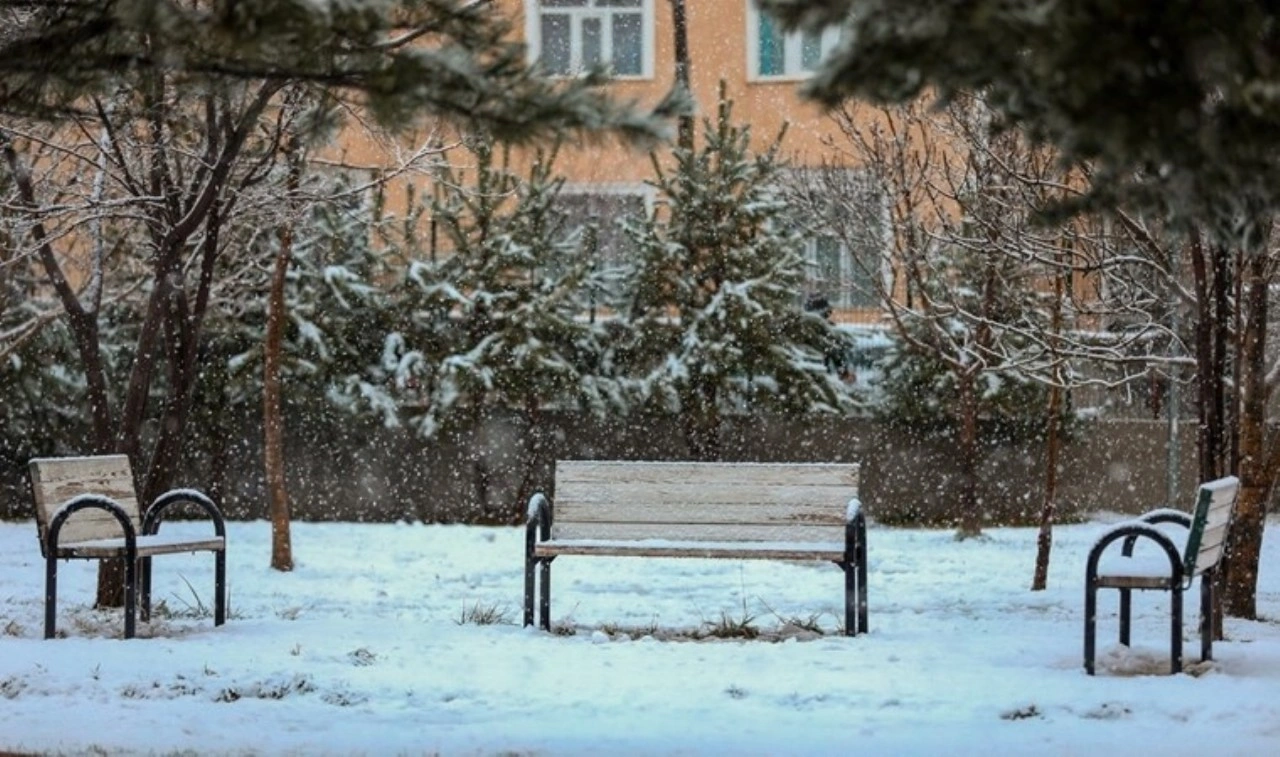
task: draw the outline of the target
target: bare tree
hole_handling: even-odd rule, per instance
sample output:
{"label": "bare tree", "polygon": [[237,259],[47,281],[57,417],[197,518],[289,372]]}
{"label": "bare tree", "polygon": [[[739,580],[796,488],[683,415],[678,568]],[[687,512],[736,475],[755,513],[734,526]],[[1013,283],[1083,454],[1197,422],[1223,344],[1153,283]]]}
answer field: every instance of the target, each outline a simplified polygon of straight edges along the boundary
{"label": "bare tree", "polygon": [[[983,399],[1001,382],[1020,382],[1041,388],[1021,397],[1045,402],[1046,483],[1037,573],[1048,568],[1063,392],[1085,381],[1110,382],[1130,380],[1147,368],[1141,362],[1135,372],[1132,353],[1162,325],[1139,306],[1146,299],[1103,303],[1097,298],[1104,272],[1114,269],[1124,238],[1091,219],[1047,221],[1043,209],[1078,196],[1088,183],[1084,173],[1061,165],[1052,152],[1034,147],[1015,131],[997,129],[980,97],[965,97],[940,108],[925,100],[880,109],[848,106],[832,115],[842,136],[827,142],[835,156],[823,169],[799,175],[791,193],[806,217],[840,240],[905,347],[940,366],[952,388],[944,412],[954,430],[962,475],[956,518],[959,536],[979,534],[983,518],[978,496],[982,419],[999,409]],[[1072,366],[1085,353],[1115,365],[1121,376],[1086,378]],[[1099,338],[1097,328],[1124,315],[1132,325],[1122,336]]]}

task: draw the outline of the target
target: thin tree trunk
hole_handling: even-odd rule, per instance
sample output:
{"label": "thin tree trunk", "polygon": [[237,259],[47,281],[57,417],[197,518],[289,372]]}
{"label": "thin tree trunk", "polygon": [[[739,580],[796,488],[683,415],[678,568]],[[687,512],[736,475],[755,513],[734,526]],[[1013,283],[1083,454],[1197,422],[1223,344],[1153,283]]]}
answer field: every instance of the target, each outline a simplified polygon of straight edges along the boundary
{"label": "thin tree trunk", "polygon": [[286,186],[286,216],[279,231],[279,247],[275,259],[268,303],[264,353],[264,387],[263,391],[264,433],[264,468],[268,494],[272,536],[271,568],[281,571],[291,571],[294,566],[291,545],[291,517],[285,470],[281,369],[284,327],[286,315],[285,290],[286,276],[291,261],[295,222],[293,210],[293,199],[300,183],[301,164],[293,154],[297,147],[291,143],[285,150],[290,166]]}
{"label": "thin tree trunk", "polygon": [[[675,81],[682,86],[691,98],[693,94],[691,84],[691,61],[688,38],[687,10],[685,0],[670,0],[672,6],[675,66]],[[692,150],[694,146],[694,115],[687,112],[677,117],[677,143],[681,148]]]}
{"label": "thin tree trunk", "polygon": [[1057,361],[1058,342],[1062,327],[1062,307],[1065,294],[1063,276],[1060,268],[1054,279],[1054,301],[1050,326],[1050,344],[1051,356],[1055,361],[1047,409],[1045,479],[1044,501],[1041,510],[1037,540],[1037,553],[1031,591],[1046,590],[1051,554],[1056,503],[1056,492],[1061,429],[1060,423],[1063,378],[1061,365]]}
{"label": "thin tree trunk", "polygon": [[978,405],[974,375],[968,372],[962,372],[958,375],[959,453],[961,471],[960,508],[957,518],[957,537],[962,539],[979,536],[982,532],[982,518],[977,491],[979,458],[978,443]]}

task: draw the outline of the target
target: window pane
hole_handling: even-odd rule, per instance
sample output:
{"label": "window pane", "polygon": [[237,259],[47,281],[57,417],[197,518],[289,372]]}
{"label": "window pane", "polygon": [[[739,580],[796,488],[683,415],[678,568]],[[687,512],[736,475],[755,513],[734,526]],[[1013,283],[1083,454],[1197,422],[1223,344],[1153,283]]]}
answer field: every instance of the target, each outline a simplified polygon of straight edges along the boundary
{"label": "window pane", "polygon": [[596,7],[626,7],[637,8],[642,6],[642,0],[596,0]]}
{"label": "window pane", "polygon": [[816,262],[818,266],[818,277],[827,293],[834,293],[841,287],[840,262],[840,246],[836,238],[823,236],[814,240]]}
{"label": "window pane", "polygon": [[579,228],[587,223],[593,223],[598,229],[598,262],[604,265],[616,265],[634,257],[633,244],[621,227],[625,217],[642,217],[646,214],[645,196],[641,194],[623,193],[562,193],[557,201],[561,210],[566,213],[568,229]]}
{"label": "window pane", "polygon": [[569,75],[571,66],[569,16],[545,13],[541,19],[541,41],[540,60],[549,74]]}
{"label": "window pane", "polygon": [[583,19],[581,24],[582,42],[582,62],[585,67],[592,67],[600,65],[603,61],[603,44],[601,19],[592,17]]}
{"label": "window pane", "polygon": [[619,75],[639,75],[643,74],[642,59],[643,48],[642,39],[642,14],[634,13],[615,13],[612,19],[613,64],[614,72]]}
{"label": "window pane", "polygon": [[804,32],[801,41],[801,68],[806,71],[812,71],[816,69],[823,55],[823,33]]}
{"label": "window pane", "polygon": [[763,76],[780,75],[785,73],[785,58],[784,37],[772,19],[763,13],[757,16],[759,22],[758,29],[758,51],[759,75]]}
{"label": "window pane", "polygon": [[541,5],[545,7],[586,7],[588,0],[541,0]]}

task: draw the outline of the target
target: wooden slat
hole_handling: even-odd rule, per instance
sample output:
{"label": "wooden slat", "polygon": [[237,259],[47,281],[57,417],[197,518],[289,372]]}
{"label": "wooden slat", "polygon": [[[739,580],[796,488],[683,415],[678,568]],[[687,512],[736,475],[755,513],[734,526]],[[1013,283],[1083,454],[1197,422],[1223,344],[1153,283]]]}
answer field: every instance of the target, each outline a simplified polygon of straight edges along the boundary
{"label": "wooden slat", "polygon": [[[137,545],[139,557],[205,551],[221,551],[225,549],[225,540],[220,537],[175,541],[171,539],[140,537]],[[123,556],[125,552],[124,539],[106,539],[88,542],[65,544],[58,549],[59,557],[106,558]]]}
{"label": "wooden slat", "polygon": [[798,525],[645,523],[591,523],[575,522],[563,523],[553,519],[552,540],[588,539],[617,541],[623,540],[710,541],[766,541],[789,542],[844,542],[844,526]]}
{"label": "wooden slat", "polygon": [[[39,458],[31,460],[30,467],[38,526],[42,542],[54,512],[68,499],[83,494],[98,494],[112,498],[124,508],[135,526],[140,526],[140,515],[127,456],[121,455],[65,458]],[[64,543],[121,537],[123,532],[113,516],[99,509],[89,509],[78,512],[67,521],[60,532],[59,541]]]}
{"label": "wooden slat", "polygon": [[1195,563],[1195,574],[1198,574],[1216,565],[1220,560],[1225,548],[1229,524],[1224,521],[1213,528],[1204,532]]}
{"label": "wooden slat", "polygon": [[1217,565],[1225,550],[1231,516],[1239,488],[1238,480],[1230,477],[1202,485],[1198,491],[1197,507],[1191,533],[1188,538],[1188,548],[1196,548],[1196,554],[1192,566],[1192,574],[1197,575]]}
{"label": "wooden slat", "polygon": [[857,495],[858,471],[857,464],[813,463],[720,463],[628,461],[561,461],[557,463],[552,539],[564,539],[783,542],[843,542],[848,500]]}
{"label": "wooden slat", "polygon": [[793,485],[846,486],[856,491],[858,483],[858,465],[846,463],[730,463],[599,461],[579,461],[563,460],[556,463],[557,493],[562,483],[612,483],[622,481],[651,484],[683,484],[694,483],[704,486],[724,485],[728,486]]}
{"label": "wooden slat", "polygon": [[838,561],[844,558],[843,549],[835,545],[817,545],[807,548],[801,546],[790,548],[771,546],[753,549],[738,545],[717,545],[657,546],[636,542],[582,544],[550,542],[536,545],[535,552],[538,556],[577,555],[691,558],[725,558],[791,560],[801,561],[824,560]]}
{"label": "wooden slat", "polygon": [[574,501],[556,500],[554,521],[558,523],[633,523],[750,524],[782,526],[791,525],[820,525],[843,526],[845,519],[845,505],[828,498],[820,503],[770,503],[748,504],[688,503],[677,500],[656,501],[651,499],[642,503],[629,503]]}
{"label": "wooden slat", "polygon": [[850,497],[856,493],[856,487],[848,484],[823,485],[779,483],[727,484],[709,485],[699,481],[655,483],[646,482],[619,481],[614,483],[557,482],[555,502],[561,507],[577,503],[631,505],[645,505],[653,503],[736,504],[740,505],[790,503],[805,504],[820,503],[830,506],[843,508]]}

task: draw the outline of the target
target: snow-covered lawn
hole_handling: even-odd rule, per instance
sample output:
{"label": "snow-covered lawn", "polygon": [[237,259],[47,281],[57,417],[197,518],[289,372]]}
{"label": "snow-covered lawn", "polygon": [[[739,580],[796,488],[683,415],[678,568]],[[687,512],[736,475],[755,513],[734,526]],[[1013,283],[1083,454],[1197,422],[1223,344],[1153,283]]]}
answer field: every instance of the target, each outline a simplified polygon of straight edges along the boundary
{"label": "snow-covered lawn", "polygon": [[[1035,535],[1031,529],[994,529],[984,541],[956,543],[948,532],[870,528],[870,634],[856,639],[834,635],[843,594],[841,572],[832,564],[562,557],[554,566],[553,617],[575,633],[558,636],[521,628],[522,531],[512,528],[405,525],[295,524],[296,571],[284,575],[268,569],[269,526],[262,522],[230,524],[231,621],[219,629],[199,613],[210,602],[212,561],[208,555],[156,558],[156,595],[168,608],[133,641],[121,641],[119,615],[91,611],[94,562],[63,563],[58,625],[68,638],[42,641],[43,569],[32,523],[0,523],[0,751],[78,754],[740,754],[1119,754],[1280,754],[1280,552],[1266,545],[1259,608],[1271,622],[1230,621],[1213,663],[1200,666],[1192,611],[1185,623],[1190,674],[1167,676],[1167,594],[1138,594],[1133,651],[1115,646],[1115,592],[1101,595],[1100,676],[1086,677],[1081,667],[1084,552],[1104,527],[1105,520],[1057,529],[1049,591],[1029,593]],[[686,640],[749,619],[769,640]],[[787,620],[808,625],[815,615],[826,636],[784,626]]]}

